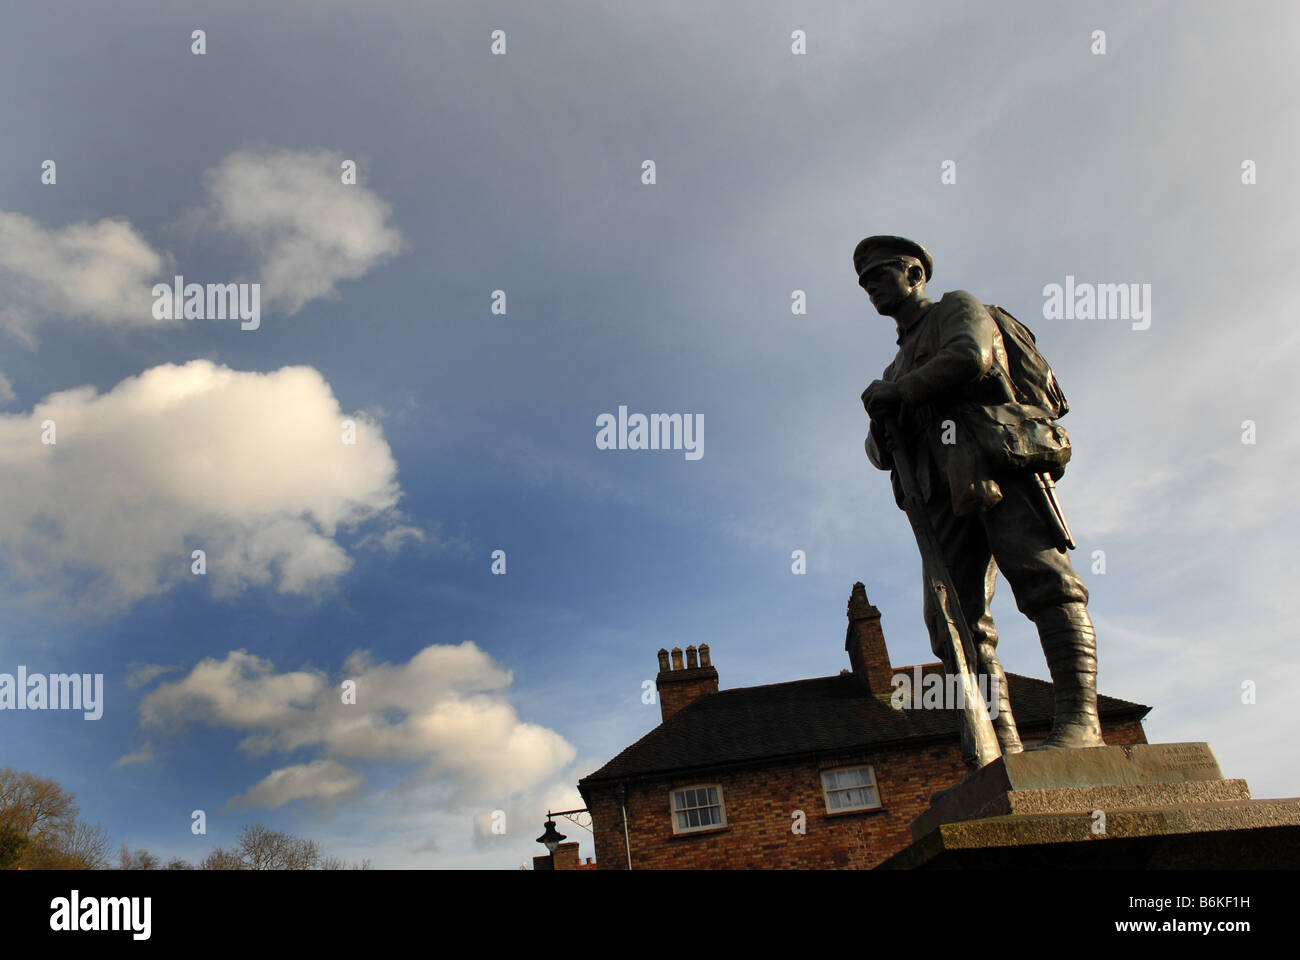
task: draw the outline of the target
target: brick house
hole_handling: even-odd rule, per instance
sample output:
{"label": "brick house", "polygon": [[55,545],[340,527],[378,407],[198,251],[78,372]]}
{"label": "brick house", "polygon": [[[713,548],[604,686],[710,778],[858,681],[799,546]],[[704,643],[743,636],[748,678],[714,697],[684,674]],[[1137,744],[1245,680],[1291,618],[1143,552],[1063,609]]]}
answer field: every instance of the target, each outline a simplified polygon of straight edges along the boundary
{"label": "brick house", "polygon": [[[890,703],[895,673],[917,677],[917,666],[891,667],[877,609],[869,603],[860,582],[850,596],[845,647],[852,669],[835,676],[720,691],[708,644],[685,650],[659,651],[658,691],[663,722],[577,785],[591,814],[597,867],[607,869],[639,869],[744,868],[872,868],[911,842],[909,823],[927,807],[931,793],[957,782],[962,774],[958,709],[895,709]],[[1051,683],[1008,673],[1009,693],[1023,743],[1028,747],[1046,737],[1054,708]],[[1140,722],[1150,707],[1102,695],[1097,703],[1104,737],[1113,746],[1147,742]],[[920,665],[920,677],[944,673],[940,663]]]}

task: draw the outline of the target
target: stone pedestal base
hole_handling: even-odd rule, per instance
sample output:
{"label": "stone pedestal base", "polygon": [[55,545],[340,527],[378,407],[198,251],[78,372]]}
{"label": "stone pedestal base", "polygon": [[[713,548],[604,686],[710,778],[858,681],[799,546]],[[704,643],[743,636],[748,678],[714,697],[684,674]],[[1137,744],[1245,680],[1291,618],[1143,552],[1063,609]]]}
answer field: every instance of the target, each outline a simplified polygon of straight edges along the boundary
{"label": "stone pedestal base", "polygon": [[1000,758],[953,788],[933,796],[931,807],[912,823],[914,843],[880,865],[879,869],[958,868],[1292,868],[1300,867],[1300,799],[1253,800],[1244,780],[1224,780],[1207,743],[1184,743],[1064,750],[1029,751]]}

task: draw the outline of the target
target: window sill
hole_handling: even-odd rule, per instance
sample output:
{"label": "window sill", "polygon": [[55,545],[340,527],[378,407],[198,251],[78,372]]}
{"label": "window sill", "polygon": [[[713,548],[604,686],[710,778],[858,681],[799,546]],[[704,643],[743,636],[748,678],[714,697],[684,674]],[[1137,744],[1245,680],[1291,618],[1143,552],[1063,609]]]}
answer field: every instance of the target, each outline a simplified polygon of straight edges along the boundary
{"label": "window sill", "polygon": [[674,833],[670,839],[675,840],[686,840],[703,836],[713,836],[731,832],[733,828],[729,825],[725,825],[720,827],[678,833]]}
{"label": "window sill", "polygon": [[837,819],[848,817],[878,814],[886,812],[886,808],[882,806],[873,808],[831,812],[822,813],[822,819],[826,820]]}

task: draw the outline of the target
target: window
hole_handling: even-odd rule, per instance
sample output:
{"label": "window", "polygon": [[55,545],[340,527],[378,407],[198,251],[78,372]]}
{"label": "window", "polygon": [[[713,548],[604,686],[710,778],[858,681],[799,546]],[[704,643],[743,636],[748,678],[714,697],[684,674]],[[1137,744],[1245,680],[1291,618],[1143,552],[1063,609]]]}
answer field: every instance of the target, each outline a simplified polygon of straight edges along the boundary
{"label": "window", "polygon": [[681,833],[707,829],[725,825],[725,812],[721,798],[721,787],[715,784],[689,787],[672,791],[670,796],[674,833]]}
{"label": "window", "polygon": [[869,766],[830,769],[822,771],[822,781],[828,812],[833,813],[880,808],[881,807],[873,768]]}

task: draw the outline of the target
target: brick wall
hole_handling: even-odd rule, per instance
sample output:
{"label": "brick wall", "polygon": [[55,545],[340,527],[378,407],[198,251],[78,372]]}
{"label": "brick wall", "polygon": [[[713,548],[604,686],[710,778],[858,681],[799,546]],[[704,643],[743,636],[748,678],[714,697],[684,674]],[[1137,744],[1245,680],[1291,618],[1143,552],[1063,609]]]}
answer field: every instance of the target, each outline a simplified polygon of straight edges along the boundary
{"label": "brick wall", "polygon": [[[911,842],[910,822],[928,807],[930,794],[959,780],[964,773],[958,742],[860,752],[729,771],[719,774],[628,784],[627,811],[633,869],[789,868],[872,868]],[[710,833],[673,834],[668,791],[703,783],[720,783],[728,825]],[[876,811],[828,814],[819,772],[833,766],[873,765],[882,808]],[[610,785],[601,785],[589,795],[597,863],[600,869],[627,869],[620,809]],[[1109,745],[1124,745],[1147,742],[1139,720],[1103,724],[1103,735]],[[1029,726],[1020,731],[1026,740],[1042,739],[1048,729]],[[792,832],[794,810],[804,811],[806,834]]]}

